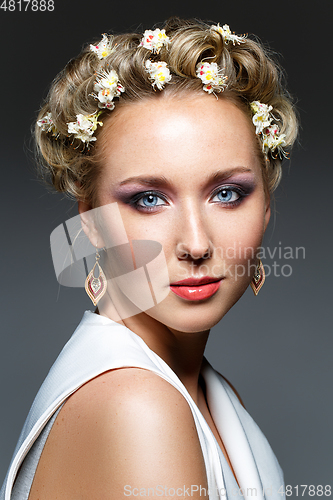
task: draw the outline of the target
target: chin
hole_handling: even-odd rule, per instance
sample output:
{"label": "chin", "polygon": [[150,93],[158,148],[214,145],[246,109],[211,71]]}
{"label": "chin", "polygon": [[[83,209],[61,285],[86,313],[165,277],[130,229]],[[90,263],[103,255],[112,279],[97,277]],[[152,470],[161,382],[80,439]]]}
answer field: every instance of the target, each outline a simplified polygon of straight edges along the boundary
{"label": "chin", "polygon": [[217,324],[225,315],[245,291],[240,294],[225,300],[224,294],[218,293],[215,296],[205,300],[195,301],[187,301],[178,297],[169,295],[164,301],[145,312],[149,315],[149,316],[173,330],[189,333],[195,333],[209,330]]}

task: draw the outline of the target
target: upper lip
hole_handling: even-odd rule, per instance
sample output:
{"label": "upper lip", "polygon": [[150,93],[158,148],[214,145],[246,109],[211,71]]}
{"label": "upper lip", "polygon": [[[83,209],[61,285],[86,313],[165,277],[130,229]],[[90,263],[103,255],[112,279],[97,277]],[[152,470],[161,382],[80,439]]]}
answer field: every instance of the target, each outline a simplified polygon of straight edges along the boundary
{"label": "upper lip", "polygon": [[219,278],[206,276],[205,277],[197,278],[191,277],[193,278],[189,278],[172,283],[171,282],[171,286],[197,286],[206,284],[221,281],[222,277]]}

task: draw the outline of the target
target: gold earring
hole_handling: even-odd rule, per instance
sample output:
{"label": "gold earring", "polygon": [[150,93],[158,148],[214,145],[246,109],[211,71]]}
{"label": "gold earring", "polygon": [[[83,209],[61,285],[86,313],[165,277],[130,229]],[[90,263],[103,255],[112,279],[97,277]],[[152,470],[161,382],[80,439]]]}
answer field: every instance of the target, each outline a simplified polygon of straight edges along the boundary
{"label": "gold earring", "polygon": [[265,281],[265,271],[261,259],[259,259],[255,273],[251,281],[251,287],[255,295],[257,296]]}
{"label": "gold earring", "polygon": [[[107,281],[104,273],[99,263],[100,255],[96,246],[96,261],[92,269],[88,275],[85,281],[85,289],[89,297],[92,301],[95,307],[99,300],[103,297],[106,292],[107,286]],[[94,277],[94,272],[97,265],[99,273],[98,277]]]}

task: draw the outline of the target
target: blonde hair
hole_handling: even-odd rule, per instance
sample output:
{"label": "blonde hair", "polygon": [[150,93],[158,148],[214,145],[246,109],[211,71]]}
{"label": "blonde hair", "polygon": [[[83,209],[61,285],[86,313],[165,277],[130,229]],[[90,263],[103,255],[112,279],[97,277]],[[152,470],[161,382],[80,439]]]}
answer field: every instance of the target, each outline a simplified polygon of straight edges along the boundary
{"label": "blonde hair", "polygon": [[[44,132],[36,125],[35,133],[38,155],[41,159],[41,171],[44,177],[48,174],[55,189],[76,198],[91,201],[95,199],[96,182],[100,169],[98,158],[98,141],[89,148],[83,146],[80,141],[68,135],[67,123],[75,121],[78,114],[88,115],[98,111],[97,102],[92,95],[97,71],[113,69],[118,73],[119,81],[126,89],[116,101],[116,108],[138,100],[157,98],[162,92],[171,97],[191,93],[202,93],[202,82],[196,75],[196,65],[203,60],[217,63],[228,78],[228,87],[219,97],[231,100],[251,118],[250,102],[259,101],[273,107],[275,117],[278,121],[280,132],[285,134],[286,149],[291,147],[297,135],[297,122],[295,112],[288,94],[281,83],[281,70],[258,42],[247,38],[242,44],[225,43],[220,33],[201,21],[185,20],[174,18],[168,21],[164,27],[171,41],[168,47],[162,47],[157,59],[166,62],[172,74],[172,79],[161,92],[154,90],[145,68],[145,61],[152,57],[151,51],[139,45],[143,34],[132,33],[114,36],[111,43],[115,50],[101,61],[88,47],[77,57],[71,60],[53,82],[45,103],[39,112],[38,120],[50,112],[59,136]],[[270,154],[266,159],[261,151],[261,145],[258,138],[258,152],[261,157],[266,188],[271,192],[277,187],[281,177],[281,159]],[[112,120],[112,111],[105,110],[99,117],[100,121]],[[102,127],[95,132],[96,138],[101,133]]]}

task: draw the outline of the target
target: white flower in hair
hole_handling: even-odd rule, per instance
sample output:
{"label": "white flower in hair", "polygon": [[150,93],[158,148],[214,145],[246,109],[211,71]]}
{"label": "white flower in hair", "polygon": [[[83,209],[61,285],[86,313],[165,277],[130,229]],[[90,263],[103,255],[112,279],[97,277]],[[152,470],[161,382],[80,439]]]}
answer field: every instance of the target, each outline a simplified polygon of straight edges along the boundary
{"label": "white flower in hair", "polygon": [[258,101],[254,101],[250,104],[252,112],[255,114],[252,119],[253,123],[256,127],[256,134],[262,133],[263,129],[270,126],[273,118],[271,114],[272,106],[270,106],[263,104]]}
{"label": "white flower in hair", "polygon": [[286,145],[285,138],[286,134],[281,134],[277,124],[272,124],[273,120],[278,120],[271,112],[273,108],[271,105],[267,105],[257,101],[252,101],[250,105],[253,115],[252,121],[256,128],[256,133],[259,137],[262,143],[262,150],[265,155],[270,151],[273,152],[277,150],[279,156],[287,157],[287,155],[282,148]]}
{"label": "white flower in hair", "polygon": [[226,24],[221,27],[218,23],[217,25],[213,25],[212,24],[211,29],[219,32],[222,36],[226,44],[228,44],[230,40],[235,46],[235,43],[239,44],[245,42],[246,37],[245,35],[239,36],[232,33],[228,25]]}
{"label": "white flower in hair", "polygon": [[216,63],[201,62],[197,64],[196,73],[197,77],[200,78],[204,85],[203,88],[206,92],[211,93],[215,91],[221,92],[225,89],[227,85],[227,81],[228,77],[224,75],[222,70],[218,66]]}
{"label": "white flower in hair", "polygon": [[98,77],[94,85],[94,89],[98,94],[92,94],[99,102],[98,106],[101,108],[106,108],[110,110],[114,109],[114,105],[113,100],[114,97],[119,97],[121,93],[125,91],[125,89],[119,82],[118,76],[115,70],[112,69],[108,72],[103,70],[96,76]]}
{"label": "white flower in hair", "polygon": [[164,89],[164,84],[169,82],[171,79],[171,75],[168,67],[166,62],[161,61],[157,62],[153,62],[148,59],[145,64],[146,71],[149,73],[153,88],[155,85],[160,90]]}
{"label": "white flower in hair", "polygon": [[42,129],[42,131],[49,133],[50,131],[55,136],[59,135],[59,133],[56,128],[54,124],[51,112],[48,112],[44,117],[37,121],[37,125]]}
{"label": "white flower in hair", "polygon": [[88,143],[94,141],[96,141],[96,137],[92,137],[98,125],[102,126],[103,124],[102,122],[98,121],[98,117],[101,112],[96,113],[89,115],[84,115],[82,114],[76,115],[76,122],[71,122],[67,123],[68,129],[68,133],[74,135],[75,138],[80,140],[84,143]]}
{"label": "white flower in hair", "polygon": [[154,31],[150,30],[146,30],[140,43],[139,46],[142,46],[150,50],[154,53],[158,54],[160,50],[164,45],[168,46],[170,39],[166,34],[164,29],[161,30],[157,28]]}
{"label": "white flower in hair", "polygon": [[103,37],[101,41],[96,45],[90,45],[90,50],[95,53],[98,57],[101,60],[108,56],[113,50],[111,46],[111,42],[106,34],[103,34]]}
{"label": "white flower in hair", "polygon": [[286,134],[279,134],[279,127],[274,124],[263,130],[262,136],[263,152],[267,154],[270,149],[273,153],[277,149],[280,156],[286,156],[286,154],[283,150],[283,147],[286,146],[285,140]]}
{"label": "white flower in hair", "polygon": [[114,94],[112,93],[110,89],[104,89],[100,90],[97,97],[99,101],[98,106],[99,108],[104,109],[113,110],[115,106],[114,102],[113,101]]}

